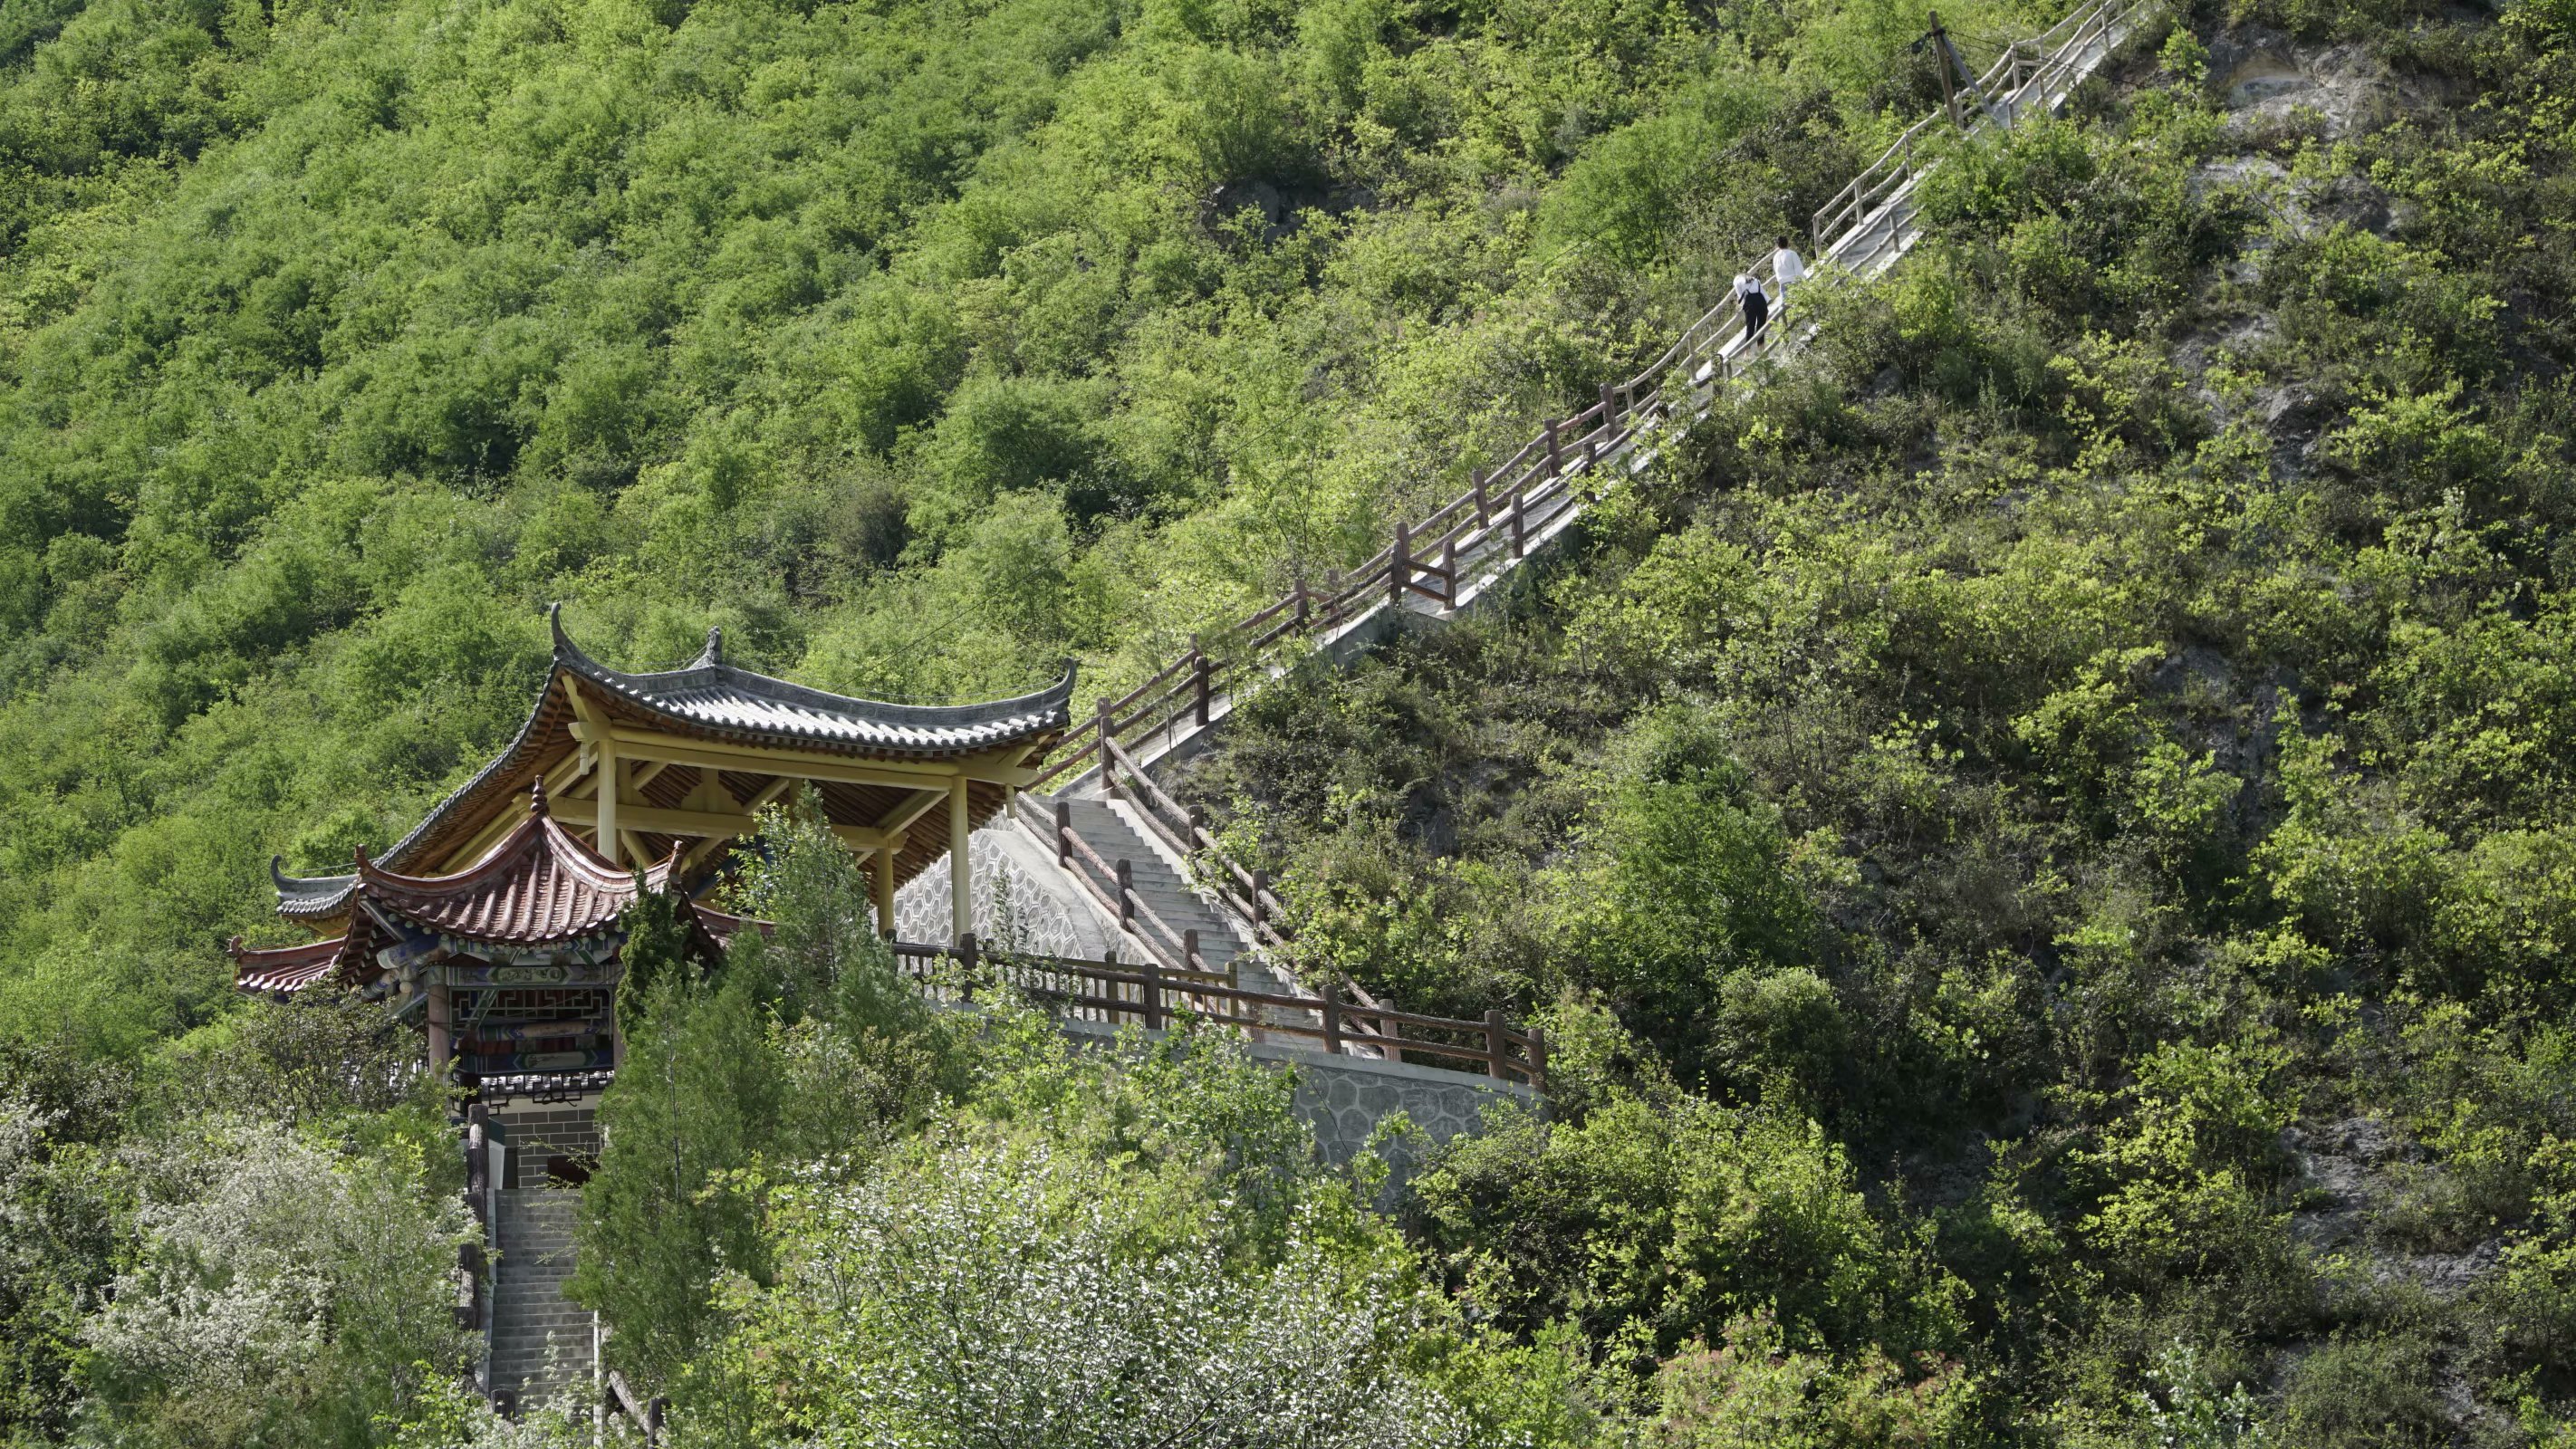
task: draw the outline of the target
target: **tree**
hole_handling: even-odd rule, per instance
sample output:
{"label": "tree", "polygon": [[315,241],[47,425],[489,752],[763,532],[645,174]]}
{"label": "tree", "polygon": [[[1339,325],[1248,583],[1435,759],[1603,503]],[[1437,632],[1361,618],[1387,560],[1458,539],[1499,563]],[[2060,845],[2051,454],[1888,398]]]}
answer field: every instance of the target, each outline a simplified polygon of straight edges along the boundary
{"label": "tree", "polygon": [[770,1233],[779,1271],[768,1288],[742,1281],[734,1298],[744,1326],[723,1352],[745,1438],[797,1430],[837,1444],[1094,1449],[1158,1446],[1429,1446],[1465,1442],[1464,1417],[1406,1369],[1405,1346],[1439,1316],[1411,1284],[1396,1243],[1352,1214],[1347,1197],[1311,1196],[1295,1208],[1274,1248],[1245,1252],[1237,1200],[1220,1192],[1203,1153],[1113,1157],[1043,1124],[953,1116],[847,1184],[812,1178],[779,1193]]}
{"label": "tree", "polygon": [[82,1324],[92,1404],[105,1422],[154,1442],[215,1446],[283,1443],[370,1445],[378,1417],[399,1416],[438,1380],[463,1372],[469,1346],[450,1315],[456,1250],[472,1233],[460,1201],[429,1189],[420,1143],[400,1140],[370,1152],[339,1151],[288,1128],[234,1117],[201,1117],[126,1147],[117,1165],[134,1200],[132,1254],[103,1303]]}

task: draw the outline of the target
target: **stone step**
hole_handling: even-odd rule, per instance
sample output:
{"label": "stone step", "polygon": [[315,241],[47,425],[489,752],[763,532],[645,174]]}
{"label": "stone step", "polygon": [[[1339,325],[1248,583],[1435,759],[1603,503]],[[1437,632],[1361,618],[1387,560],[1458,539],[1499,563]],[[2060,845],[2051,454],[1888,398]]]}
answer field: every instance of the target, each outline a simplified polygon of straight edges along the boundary
{"label": "stone step", "polygon": [[587,1351],[592,1317],[586,1312],[527,1320],[512,1325],[508,1333],[494,1341],[497,1345],[507,1348],[524,1348],[543,1347],[552,1338]]}

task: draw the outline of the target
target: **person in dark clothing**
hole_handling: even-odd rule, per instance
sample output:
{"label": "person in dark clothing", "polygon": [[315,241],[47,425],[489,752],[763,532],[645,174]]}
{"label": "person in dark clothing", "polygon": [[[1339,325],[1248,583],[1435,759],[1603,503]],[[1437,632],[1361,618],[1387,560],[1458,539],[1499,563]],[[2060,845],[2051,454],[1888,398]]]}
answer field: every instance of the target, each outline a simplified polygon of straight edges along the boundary
{"label": "person in dark clothing", "polygon": [[1758,342],[1769,317],[1769,300],[1760,280],[1749,274],[1739,274],[1735,282],[1735,289],[1742,303],[1746,337]]}

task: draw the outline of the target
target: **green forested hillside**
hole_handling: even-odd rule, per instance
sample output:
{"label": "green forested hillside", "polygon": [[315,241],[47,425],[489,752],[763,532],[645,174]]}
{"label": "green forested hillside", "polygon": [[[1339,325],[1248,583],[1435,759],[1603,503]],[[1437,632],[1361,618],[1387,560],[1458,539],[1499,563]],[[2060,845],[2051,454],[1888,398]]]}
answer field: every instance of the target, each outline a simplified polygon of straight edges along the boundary
{"label": "green forested hillside", "polygon": [[[1830,1346],[1808,1412],[1903,1362],[1927,1404],[1974,1384],[2022,1443],[2343,1445],[2567,1444],[2576,1359],[2576,973],[2571,611],[2576,611],[2576,324],[2576,31],[2529,7],[2491,23],[2206,28],[2087,120],[2030,128],[1935,172],[1923,194],[1931,237],[1886,286],[1835,298],[1811,353],[1693,435],[1687,456],[1592,514],[1583,550],[1504,612],[1258,698],[1187,789],[1294,894],[1310,969],[1338,969],[1428,1010],[1521,1002],[1570,1043],[1557,1124],[1526,1124],[1452,1152],[1407,1217],[1449,1287],[1525,1334],[1568,1322],[1662,1366],[1663,1403],[1742,1404],[1760,1356]],[[1819,1212],[1815,1181],[1866,1182],[1876,1223]],[[1689,1443],[1966,1442],[1968,1435],[1765,1438],[1739,1426]],[[2273,101],[2242,76],[2300,81]]]}
{"label": "green forested hillside", "polygon": [[[1397,503],[1455,490],[1471,462],[1705,307],[1742,254],[1839,184],[1877,135],[1939,95],[1910,10],[1877,0],[1711,10],[1644,0],[1489,5],[1157,3],[242,5],[126,0],[90,6],[9,4],[0,111],[0,1030],[65,1030],[118,1053],[204,1018],[222,979],[214,942],[257,919],[261,861],[323,868],[392,839],[506,737],[541,659],[540,607],[557,598],[603,656],[642,668],[687,657],[713,620],[755,661],[832,688],[939,699],[1022,688],[1074,653],[1106,687],[1245,601],[1345,560]],[[1953,15],[2002,32],[2015,11]]]}
{"label": "green forested hillside", "polygon": [[[1553,1037],[1549,1117],[1502,1114],[1397,1192],[1314,1161],[1281,1084],[1209,1034],[1075,1053],[1033,1014],[925,1011],[857,917],[862,887],[828,834],[784,816],[732,903],[776,922],[706,975],[654,957],[618,1004],[632,1038],[584,1211],[579,1290],[685,1444],[1432,1445],[1783,1449],[1916,1445],[2561,1449],[2576,1443],[2576,534],[2576,10],[2249,0],[2183,8],[2055,120],[1958,149],[1924,186],[1925,243],[1888,279],[1816,297],[1817,337],[1594,507],[1502,606],[1255,696],[1177,784],[1289,898],[1300,971],[1348,973],[1418,1011],[1534,1017]],[[714,621],[750,660],[837,689],[938,698],[1019,688],[1074,653],[1105,688],[1299,572],[1318,573],[1667,336],[1940,94],[1915,11],[1890,4],[867,5],[468,3],[321,7],[0,0],[0,764],[0,1444],[501,1446],[590,1442],[581,1428],[498,1422],[457,1388],[455,1151],[409,1036],[372,1008],[235,1003],[218,940],[266,919],[265,858],[323,867],[390,840],[508,737],[543,666],[543,603],[621,664],[682,660]],[[1943,14],[1976,61],[2055,12],[1998,5]]]}

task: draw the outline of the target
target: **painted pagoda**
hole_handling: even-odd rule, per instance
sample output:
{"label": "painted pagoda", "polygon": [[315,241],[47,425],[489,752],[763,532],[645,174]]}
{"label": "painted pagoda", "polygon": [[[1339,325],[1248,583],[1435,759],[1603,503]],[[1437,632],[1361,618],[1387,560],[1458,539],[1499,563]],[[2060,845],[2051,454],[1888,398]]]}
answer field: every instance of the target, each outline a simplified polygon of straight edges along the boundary
{"label": "painted pagoda", "polygon": [[713,883],[729,844],[755,830],[758,810],[810,785],[839,838],[868,865],[879,928],[891,932],[896,888],[947,856],[954,935],[966,935],[974,887],[968,837],[1036,775],[1043,756],[1068,727],[1073,671],[1031,695],[966,706],[904,706],[829,694],[726,664],[715,630],[697,660],[675,671],[629,674],[596,662],[567,637],[556,612],[551,671],[515,741],[391,847],[340,875],[296,878],[272,863],[280,915],[313,931],[315,940],[276,948],[232,947],[240,990],[286,997],[320,983],[398,1001],[426,1026],[432,1067],[490,1095],[574,1093],[603,1085],[620,1052],[613,1009],[623,913],[641,888],[688,894],[701,945],[719,946],[739,923],[694,901]]}

